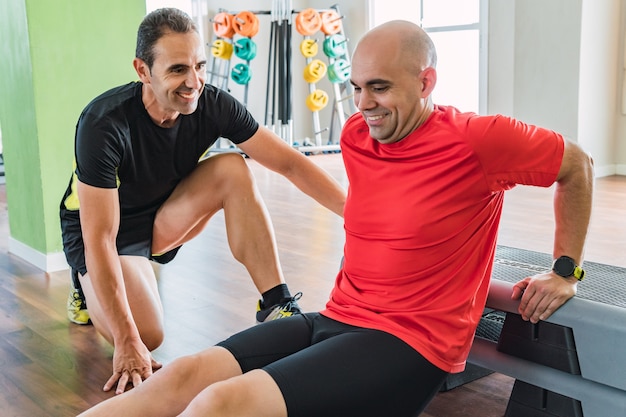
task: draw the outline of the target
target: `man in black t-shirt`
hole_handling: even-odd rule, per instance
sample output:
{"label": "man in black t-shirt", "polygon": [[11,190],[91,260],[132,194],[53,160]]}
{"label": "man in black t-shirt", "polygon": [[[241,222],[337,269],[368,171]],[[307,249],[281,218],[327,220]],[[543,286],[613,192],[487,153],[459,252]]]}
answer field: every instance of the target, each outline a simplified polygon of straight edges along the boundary
{"label": "man in black t-shirt", "polygon": [[117,383],[116,392],[121,393],[129,382],[137,386],[159,366],[149,354],[163,341],[162,306],[150,260],[162,263],[172,260],[181,246],[201,232],[213,214],[224,209],[229,243],[234,257],[244,264],[262,297],[257,308],[257,322],[267,321],[301,312],[284,281],[269,217],[244,158],[239,153],[226,153],[204,158],[207,151],[219,137],[228,138],[246,154],[268,168],[284,175],[303,191],[337,214],[342,216],[345,193],[336,181],[307,158],[255,121],[244,106],[227,93],[205,83],[206,61],[203,44],[193,20],[177,9],[159,9],[145,17],[138,30],[136,57],[133,63],[140,80],[108,91],[93,100],[82,112],[76,128],[75,149],[76,167],[60,206],[61,224],[65,254],[72,271],[72,287],[68,304],[69,319],[77,323],[93,322],[96,329],[114,346],[113,374],[103,387],[108,391]]}

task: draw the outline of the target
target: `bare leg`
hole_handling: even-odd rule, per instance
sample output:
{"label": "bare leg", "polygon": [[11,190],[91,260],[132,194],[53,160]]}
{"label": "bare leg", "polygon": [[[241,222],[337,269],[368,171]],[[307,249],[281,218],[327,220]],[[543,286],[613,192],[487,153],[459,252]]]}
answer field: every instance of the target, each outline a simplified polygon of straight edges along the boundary
{"label": "bare leg", "polygon": [[197,354],[184,357],[176,360],[149,378],[139,386],[123,394],[111,398],[80,414],[81,417],[116,416],[132,417],[137,416],[175,416],[184,410],[193,398],[204,389],[212,384],[241,374],[241,370],[235,359],[227,350],[220,347],[212,347]]}
{"label": "bare leg", "polygon": [[[163,322],[163,311],[154,271],[148,259],[138,256],[120,256],[121,263],[127,295],[130,307],[138,329],[143,342],[149,350],[155,350],[162,342],[164,337]],[[88,273],[79,278],[86,298],[90,316],[97,331],[112,345],[113,341],[109,323],[97,299]]]}
{"label": "bare leg", "polygon": [[203,390],[190,404],[180,416],[185,417],[201,417],[205,416],[220,417],[287,417],[287,409],[281,391],[269,374],[262,370],[253,370],[241,376],[235,377],[212,385]]}
{"label": "bare leg", "polygon": [[224,209],[227,233],[230,248],[235,258],[247,268],[259,292],[264,292],[284,282],[284,278],[279,263],[274,233],[269,215],[256,186],[254,179],[244,159],[239,154],[228,153],[214,156],[202,161],[194,171],[180,183],[170,197],[158,211],[153,231],[153,253],[163,253],[190,240],[201,232],[211,217],[220,209]]}

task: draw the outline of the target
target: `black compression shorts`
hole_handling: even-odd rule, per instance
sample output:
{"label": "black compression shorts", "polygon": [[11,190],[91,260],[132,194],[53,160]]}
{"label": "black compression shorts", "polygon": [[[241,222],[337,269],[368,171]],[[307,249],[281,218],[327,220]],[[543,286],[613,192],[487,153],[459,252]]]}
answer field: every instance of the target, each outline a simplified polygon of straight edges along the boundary
{"label": "black compression shorts", "polygon": [[401,340],[385,332],[347,325],[328,318],[318,313],[308,313],[261,324],[237,334],[218,344],[231,352],[236,358],[244,372],[260,368],[268,372],[278,385],[286,402],[289,417],[380,417],[384,416],[403,417],[417,417],[438,391],[447,374],[427,361],[423,356]]}

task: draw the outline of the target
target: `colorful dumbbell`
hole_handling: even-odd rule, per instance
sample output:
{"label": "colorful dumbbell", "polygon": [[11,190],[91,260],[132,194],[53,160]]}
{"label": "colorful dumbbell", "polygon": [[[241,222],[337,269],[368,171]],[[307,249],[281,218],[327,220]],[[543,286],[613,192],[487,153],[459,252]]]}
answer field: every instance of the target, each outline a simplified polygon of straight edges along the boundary
{"label": "colorful dumbbell", "polygon": [[318,51],[318,44],[316,39],[304,39],[300,44],[300,51],[303,56],[307,58],[311,58],[317,55]]}
{"label": "colorful dumbbell", "polygon": [[313,112],[318,111],[324,108],[328,104],[329,98],[328,94],[324,90],[316,89],[307,96],[306,101],[306,106]]}
{"label": "colorful dumbbell", "polygon": [[347,40],[343,35],[339,34],[335,34],[326,37],[323,43],[323,50],[326,56],[333,58],[337,58],[346,55],[347,51]]}
{"label": "colorful dumbbell", "polygon": [[322,25],[322,21],[320,13],[316,10],[312,8],[308,8],[303,10],[296,15],[295,22],[295,26],[297,31],[304,36],[309,36],[314,34],[319,31]]}
{"label": "colorful dumbbell", "polygon": [[211,52],[214,57],[223,59],[228,60],[231,58],[233,51],[233,44],[223,39],[218,39],[213,42],[211,49]]}
{"label": "colorful dumbbell", "polygon": [[327,68],[326,64],[322,61],[318,59],[313,59],[309,64],[305,66],[304,71],[304,78],[307,83],[315,83],[325,76],[326,72],[327,72]]}
{"label": "colorful dumbbell", "polygon": [[322,32],[327,35],[332,35],[337,33],[341,31],[342,27],[342,17],[338,15],[336,11],[332,10],[328,10],[323,12],[320,14],[322,23],[321,28]]}
{"label": "colorful dumbbell", "polygon": [[236,33],[242,36],[251,38],[257,34],[259,29],[259,21],[257,15],[249,11],[243,11],[234,16],[232,25],[235,32]]}
{"label": "colorful dumbbell", "polygon": [[351,71],[350,65],[348,61],[344,59],[338,59],[331,64],[328,68],[328,72],[329,80],[334,83],[342,83],[348,81],[350,77]]}
{"label": "colorful dumbbell", "polygon": [[252,39],[248,38],[241,38],[234,42],[234,52],[237,57],[245,61],[249,61],[255,58],[257,53],[257,48],[256,44]]}
{"label": "colorful dumbbell", "polygon": [[241,63],[234,65],[231,71],[231,77],[235,83],[242,85],[248,84],[252,76],[252,74],[248,65]]}
{"label": "colorful dumbbell", "polygon": [[230,14],[224,12],[220,12],[214,16],[213,21],[213,29],[216,36],[223,38],[232,38],[235,33],[233,26],[233,20],[234,16]]}

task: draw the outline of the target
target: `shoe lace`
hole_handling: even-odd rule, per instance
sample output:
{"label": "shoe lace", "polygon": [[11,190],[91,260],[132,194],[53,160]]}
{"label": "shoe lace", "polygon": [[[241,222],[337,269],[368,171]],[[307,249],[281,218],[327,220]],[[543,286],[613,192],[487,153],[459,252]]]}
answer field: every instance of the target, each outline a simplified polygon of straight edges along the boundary
{"label": "shoe lace", "polygon": [[72,307],[78,310],[79,309],[80,309],[82,305],[82,301],[79,296],[74,295],[74,297],[71,303]]}
{"label": "shoe lace", "polygon": [[302,292],[298,292],[287,301],[283,306],[281,310],[284,311],[291,311],[294,309],[299,309],[299,307],[297,303],[297,301],[301,299],[302,295],[303,295]]}
{"label": "shoe lace", "polygon": [[87,308],[85,306],[86,304],[83,296],[80,292],[79,290],[75,289],[72,292],[72,299],[71,306],[78,310]]}

